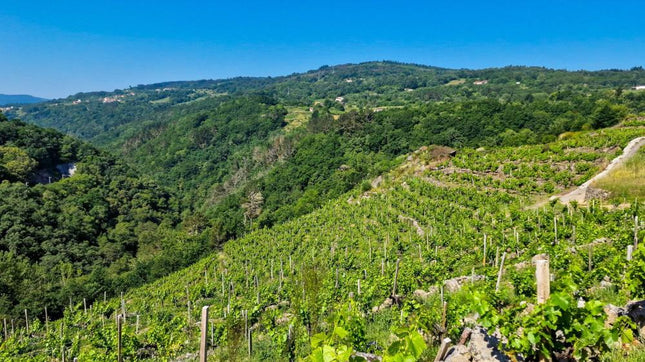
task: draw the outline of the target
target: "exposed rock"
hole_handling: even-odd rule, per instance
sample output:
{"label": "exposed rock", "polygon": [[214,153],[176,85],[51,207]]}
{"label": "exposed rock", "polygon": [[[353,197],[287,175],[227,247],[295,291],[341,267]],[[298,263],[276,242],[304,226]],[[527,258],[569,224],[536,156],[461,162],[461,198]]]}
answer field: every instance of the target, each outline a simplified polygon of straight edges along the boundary
{"label": "exposed rock", "polygon": [[444,281],[444,289],[448,292],[456,292],[460,290],[465,284],[483,280],[485,280],[485,275],[471,275],[469,276],[462,276],[450,279]]}
{"label": "exposed rock", "polygon": [[627,304],[625,308],[626,314],[638,326],[640,335],[641,337],[645,337],[645,300],[638,301],[632,301]]}
{"label": "exposed rock", "polygon": [[429,290],[427,291],[423,291],[425,290],[418,289],[413,292],[414,297],[423,301],[427,300],[430,296],[438,293],[440,289],[436,286],[431,286]]}
{"label": "exposed rock", "polygon": [[376,188],[381,185],[381,184],[383,181],[383,176],[381,175],[372,180],[371,185],[372,188]]}
{"label": "exposed rock", "polygon": [[351,355],[354,357],[360,357],[364,359],[369,362],[382,361],[382,357],[370,353],[356,352],[355,352]]}
{"label": "exposed rock", "polygon": [[605,321],[605,328],[609,328],[615,323],[616,319],[620,316],[625,315],[625,311],[623,308],[610,304],[603,306],[603,309],[607,316],[607,318]]}
{"label": "exposed rock", "polygon": [[401,221],[409,221],[416,229],[417,235],[422,236],[424,236],[424,230],[420,227],[419,223],[415,219],[401,215],[398,215],[398,219]]}
{"label": "exposed rock", "polygon": [[275,310],[281,307],[286,307],[290,305],[289,301],[285,300],[276,304],[270,305],[264,308],[267,310]]}
{"label": "exposed rock", "polygon": [[483,328],[476,328],[471,332],[471,336],[469,344],[469,348],[473,356],[472,361],[510,361],[510,359],[503,354],[498,348],[499,342],[497,338],[488,335]]}
{"label": "exposed rock", "polygon": [[469,348],[465,345],[456,345],[449,350],[444,360],[446,362],[470,362],[472,358],[472,354],[470,352]]}
{"label": "exposed rock", "polygon": [[609,288],[613,286],[613,284],[608,276],[605,276],[601,282],[600,283],[600,287],[603,288]]}
{"label": "exposed rock", "polygon": [[384,300],[384,301],[380,306],[376,306],[372,308],[372,312],[375,313],[376,313],[389,308],[394,304],[394,299],[391,297],[389,297]]}
{"label": "exposed rock", "polygon": [[280,318],[276,319],[276,324],[280,325],[289,322],[293,316],[291,313],[284,313]]}
{"label": "exposed rock", "polygon": [[586,190],[584,198],[585,202],[588,201],[595,199],[598,200],[604,200],[609,198],[611,194],[607,191],[589,186]]}
{"label": "exposed rock", "polygon": [[499,339],[493,336],[488,335],[485,329],[478,327],[471,330],[470,339],[467,345],[458,345],[451,348],[446,355],[444,361],[456,362],[469,361],[477,362],[512,361],[508,357],[501,352],[498,347],[500,343]]}

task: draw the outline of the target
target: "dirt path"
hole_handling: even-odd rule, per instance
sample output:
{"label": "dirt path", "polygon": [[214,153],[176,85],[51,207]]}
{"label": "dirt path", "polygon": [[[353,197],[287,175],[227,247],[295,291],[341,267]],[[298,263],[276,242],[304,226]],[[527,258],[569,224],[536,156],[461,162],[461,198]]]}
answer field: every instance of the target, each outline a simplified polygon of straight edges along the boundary
{"label": "dirt path", "polygon": [[627,143],[629,144],[624,149],[622,154],[611,161],[609,165],[602,171],[574,190],[561,196],[556,196],[562,203],[567,204],[574,200],[580,203],[584,202],[587,189],[593,183],[609,174],[610,171],[626,162],[630,158],[635,155],[641,146],[645,144],[645,137],[639,137]]}

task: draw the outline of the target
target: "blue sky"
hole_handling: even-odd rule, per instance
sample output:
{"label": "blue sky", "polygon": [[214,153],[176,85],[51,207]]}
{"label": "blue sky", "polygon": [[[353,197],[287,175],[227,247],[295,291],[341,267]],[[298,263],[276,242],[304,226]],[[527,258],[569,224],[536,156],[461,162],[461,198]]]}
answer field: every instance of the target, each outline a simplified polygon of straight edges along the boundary
{"label": "blue sky", "polygon": [[0,0],[0,93],[19,94],[25,93],[46,97],[62,97],[82,91],[107,90],[161,81],[250,76],[283,75],[317,68],[322,65],[378,60],[392,60],[455,68],[479,68],[512,65],[538,65],[552,68],[583,69],[629,68],[645,63],[645,27],[643,23],[644,1],[440,1],[165,1],[48,1]]}

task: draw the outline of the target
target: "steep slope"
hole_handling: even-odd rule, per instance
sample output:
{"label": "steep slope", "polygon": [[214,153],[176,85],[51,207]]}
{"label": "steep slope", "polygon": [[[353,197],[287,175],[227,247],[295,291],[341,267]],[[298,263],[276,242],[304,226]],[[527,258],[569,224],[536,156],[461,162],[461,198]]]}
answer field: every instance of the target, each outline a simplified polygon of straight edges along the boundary
{"label": "steep slope", "polygon": [[[124,352],[128,358],[170,358],[196,352],[199,332],[198,319],[201,306],[211,305],[210,336],[213,360],[246,359],[245,328],[250,328],[253,342],[252,360],[286,360],[324,350],[331,353],[356,350],[401,357],[433,358],[433,348],[423,350],[448,335],[457,340],[467,315],[478,311],[481,323],[499,327],[510,341],[508,353],[538,357],[542,347],[552,342],[558,348],[609,348],[610,337],[582,336],[576,328],[565,330],[566,343],[556,341],[555,331],[540,330],[544,309],[523,312],[522,302],[534,303],[535,291],[530,258],[543,252],[550,259],[554,280],[550,290],[557,296],[550,305],[554,324],[579,322],[602,324],[604,320],[592,298],[623,305],[628,295],[643,296],[642,266],[645,250],[634,253],[635,262],[625,262],[624,250],[634,239],[633,217],[643,218],[642,204],[608,210],[593,203],[583,208],[552,203],[538,210],[525,208],[536,198],[544,198],[587,180],[631,140],[644,134],[644,127],[586,131],[551,143],[516,147],[462,148],[452,157],[452,150],[432,146],[412,153],[403,165],[373,183],[374,189],[353,191],[307,215],[270,229],[259,230],[225,245],[222,250],[207,257],[191,267],[111,301],[96,303],[86,312],[76,303],[63,320],[47,328],[35,321],[28,334],[21,328],[0,347],[1,356],[47,360],[62,353],[82,359],[115,360],[115,314],[126,313]],[[447,286],[438,292],[446,279],[464,275],[466,293]],[[568,308],[575,295],[589,302],[573,316]],[[537,341],[517,333],[519,325],[542,333]],[[500,256],[507,266],[503,271],[500,292],[494,292]],[[595,287],[605,278],[624,282],[601,288]],[[628,333],[618,325],[606,333]],[[441,298],[447,302],[443,319]],[[642,239],[643,231],[637,231],[636,238]]]}
{"label": "steep slope", "polygon": [[[0,291],[0,315],[7,319],[48,308],[51,317],[59,317],[70,297],[86,298],[88,302],[154,279],[189,263],[206,247],[201,239],[192,240],[180,232],[172,230],[179,220],[176,200],[169,192],[148,179],[142,178],[130,168],[111,156],[84,143],[50,129],[44,129],[15,120],[9,121],[0,113]],[[182,250],[176,250],[177,244],[182,244]]]}

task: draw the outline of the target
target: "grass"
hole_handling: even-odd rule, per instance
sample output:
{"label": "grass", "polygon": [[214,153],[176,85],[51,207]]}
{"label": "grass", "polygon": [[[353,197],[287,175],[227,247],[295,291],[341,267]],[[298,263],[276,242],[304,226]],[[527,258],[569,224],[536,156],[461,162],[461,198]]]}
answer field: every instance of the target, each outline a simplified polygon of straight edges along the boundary
{"label": "grass", "polygon": [[301,126],[305,124],[309,120],[311,113],[307,107],[286,107],[288,112],[285,117],[285,121],[288,125],[286,127],[287,131],[292,130]]}
{"label": "grass", "polygon": [[639,345],[634,346],[632,350],[628,353],[620,349],[615,349],[601,357],[600,361],[605,362],[645,362],[645,347],[641,344],[637,344]]}
{"label": "grass", "polygon": [[593,186],[611,192],[611,199],[641,199],[645,198],[645,148],[641,147],[637,153],[632,158],[603,178],[594,183]]}

